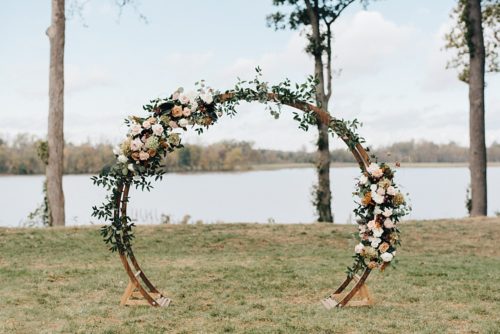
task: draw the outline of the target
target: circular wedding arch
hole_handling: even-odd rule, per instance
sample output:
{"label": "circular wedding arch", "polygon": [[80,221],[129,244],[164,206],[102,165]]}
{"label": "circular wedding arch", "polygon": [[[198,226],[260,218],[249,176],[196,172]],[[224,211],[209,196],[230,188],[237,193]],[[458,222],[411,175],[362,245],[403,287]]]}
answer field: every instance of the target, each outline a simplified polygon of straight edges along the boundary
{"label": "circular wedding arch", "polygon": [[[306,86],[299,86],[293,91],[288,81],[268,89],[268,85],[257,80],[250,82],[254,88],[239,84],[232,90],[221,93],[211,91],[202,85],[197,93],[185,93],[181,88],[166,99],[156,99],[143,108],[151,114],[146,117],[131,117],[126,122],[130,128],[127,138],[115,152],[117,163],[104,171],[97,177],[93,178],[94,183],[107,189],[112,193],[102,206],[93,208],[93,216],[106,219],[109,223],[100,230],[102,235],[112,251],[117,251],[129,279],[129,283],[121,299],[120,305],[147,305],[164,307],[170,305],[171,299],[165,296],[152,284],[137,261],[131,245],[133,224],[127,213],[130,189],[134,186],[142,189],[152,187],[146,178],[152,176],[161,180],[161,158],[182,145],[175,129],[186,130],[188,125],[210,127],[224,112],[233,116],[239,101],[258,101],[265,104],[272,102],[278,106],[285,105],[303,113],[301,118],[297,113],[294,118],[300,122],[300,127],[307,128],[307,124],[321,122],[344,141],[360,167],[361,173],[357,192],[361,200],[355,212],[358,217],[360,244],[356,246],[355,263],[348,271],[347,276],[337,289],[322,301],[326,308],[346,306],[356,295],[363,300],[352,301],[349,305],[370,305],[372,301],[365,282],[373,268],[384,269],[391,261],[399,241],[399,231],[395,225],[406,212],[404,200],[396,200],[400,193],[395,191],[397,186],[393,183],[394,173],[388,165],[373,162],[363,145],[362,141],[354,131],[356,125],[333,117],[310,101],[315,89],[306,90]],[[354,281],[353,287],[347,292],[346,288]],[[271,109],[271,113],[277,118],[278,112]]]}

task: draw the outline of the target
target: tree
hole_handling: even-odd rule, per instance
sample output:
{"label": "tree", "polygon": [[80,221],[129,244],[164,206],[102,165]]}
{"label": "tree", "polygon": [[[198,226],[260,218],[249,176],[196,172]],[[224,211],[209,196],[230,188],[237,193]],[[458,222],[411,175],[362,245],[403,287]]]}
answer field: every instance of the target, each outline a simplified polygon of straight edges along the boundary
{"label": "tree", "polygon": [[500,0],[459,0],[457,6],[453,11],[452,16],[455,20],[455,24],[446,36],[446,48],[455,50],[455,57],[449,62],[448,67],[459,68],[459,79],[469,84],[469,135],[470,139],[469,162],[471,181],[471,205],[470,216],[487,216],[487,156],[485,138],[485,108],[484,97],[486,62],[488,72],[499,72],[498,55],[498,47],[500,43],[499,19],[500,15]]}
{"label": "tree", "polygon": [[[65,0],[51,0],[51,24],[46,32],[50,43],[49,91],[49,104],[48,127],[47,139],[48,143],[48,163],[46,167],[47,195],[50,211],[50,226],[65,226],[65,203],[62,182],[64,167],[64,66],[65,38],[65,25],[66,21],[65,6]],[[86,2],[81,3],[77,0],[70,3],[70,15],[76,13],[80,15]],[[121,16],[122,8],[127,5],[135,6],[134,0],[115,0],[115,4],[119,7]],[[139,13],[139,17],[145,21],[145,16]]]}
{"label": "tree", "polygon": [[[316,104],[328,113],[328,106],[332,93],[332,35],[331,26],[346,8],[356,0],[273,0],[273,6],[292,6],[293,10],[285,14],[279,11],[267,16],[267,24],[276,30],[288,28],[293,30],[304,29],[309,43],[305,51],[314,57],[314,74],[317,80],[316,93]],[[329,138],[328,126],[317,120],[318,133],[317,146],[317,167],[318,181],[314,191],[314,202],[318,215],[318,221],[333,222],[331,206]],[[359,0],[363,3],[367,1]]]}
{"label": "tree", "polygon": [[64,139],[63,127],[64,119],[64,57],[65,35],[65,0],[51,0],[52,7],[51,24],[46,32],[50,42],[49,94],[48,139],[48,163],[46,168],[47,188],[47,194],[50,211],[50,221],[53,226],[65,226],[65,217],[64,196],[62,184]]}

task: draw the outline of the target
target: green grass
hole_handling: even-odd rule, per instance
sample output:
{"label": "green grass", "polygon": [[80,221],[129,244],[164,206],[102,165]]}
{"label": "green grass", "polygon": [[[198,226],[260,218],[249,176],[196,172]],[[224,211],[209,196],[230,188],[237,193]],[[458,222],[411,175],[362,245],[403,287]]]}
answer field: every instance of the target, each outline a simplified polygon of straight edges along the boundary
{"label": "green grass", "polygon": [[407,222],[402,227],[403,246],[398,252],[398,264],[382,273],[374,272],[367,281],[377,303],[371,307],[348,308],[326,311],[318,301],[338,285],[344,277],[343,271],[351,262],[351,250],[355,243],[352,237],[355,227],[323,224],[307,225],[255,225],[251,224],[176,226],[169,225],[141,227],[137,229],[136,254],[144,270],[161,291],[173,299],[173,305],[167,308],[135,307],[119,307],[118,302],[128,280],[116,254],[110,254],[100,239],[97,228],[0,229],[0,333],[300,333],[500,333],[500,219],[489,219]]}

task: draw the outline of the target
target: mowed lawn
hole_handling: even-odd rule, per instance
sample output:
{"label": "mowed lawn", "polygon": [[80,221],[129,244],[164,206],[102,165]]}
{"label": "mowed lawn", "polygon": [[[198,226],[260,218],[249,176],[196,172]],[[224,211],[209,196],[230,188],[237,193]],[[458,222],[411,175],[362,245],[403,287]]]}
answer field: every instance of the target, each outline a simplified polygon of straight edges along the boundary
{"label": "mowed lawn", "polygon": [[301,225],[285,225],[269,224],[167,225],[140,227],[136,232],[135,251],[143,269],[157,287],[174,300],[169,308],[135,307],[119,307],[119,300],[128,280],[117,255],[109,252],[100,237],[98,227],[39,229],[0,229],[0,333],[500,333],[500,218],[478,219],[407,222],[401,225],[403,244],[398,253],[398,264],[384,272],[375,272],[369,277],[368,284],[376,301],[375,306],[327,310],[318,302],[343,280],[345,268],[350,265],[356,227],[325,224]]}

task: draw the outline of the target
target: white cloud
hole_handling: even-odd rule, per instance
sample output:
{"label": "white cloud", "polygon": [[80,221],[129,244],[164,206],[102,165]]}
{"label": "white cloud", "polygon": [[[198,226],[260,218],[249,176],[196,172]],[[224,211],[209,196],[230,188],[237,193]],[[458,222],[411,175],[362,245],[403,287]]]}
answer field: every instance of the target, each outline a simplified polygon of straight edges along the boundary
{"label": "white cloud", "polygon": [[351,18],[347,20],[339,21],[339,24],[333,28],[335,42],[333,43],[334,54],[338,57],[336,67],[342,69],[344,75],[351,78],[361,76],[366,76],[378,72],[388,63],[390,59],[400,56],[403,50],[414,42],[415,29],[409,26],[399,25],[385,19],[381,13],[370,11],[360,11]]}
{"label": "white cloud", "polygon": [[452,21],[447,21],[441,25],[436,33],[432,37],[427,49],[424,50],[426,58],[424,77],[421,83],[422,89],[427,92],[439,92],[456,89],[458,86],[462,86],[465,84],[458,80],[458,73],[456,69],[446,69],[448,61],[452,59],[453,55],[452,51],[444,49],[445,41],[444,36],[453,24]]}
{"label": "white cloud", "polygon": [[101,88],[106,86],[110,86],[114,83],[111,74],[104,67],[93,65],[95,66],[85,67],[79,66],[72,64],[67,64],[65,67],[65,89],[68,94],[71,94],[97,88]]}

